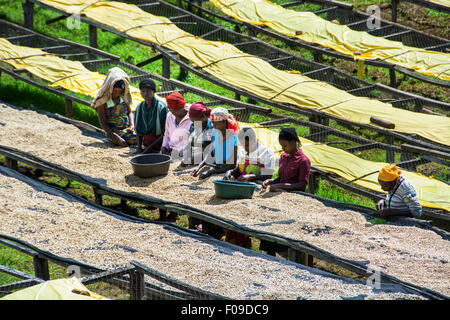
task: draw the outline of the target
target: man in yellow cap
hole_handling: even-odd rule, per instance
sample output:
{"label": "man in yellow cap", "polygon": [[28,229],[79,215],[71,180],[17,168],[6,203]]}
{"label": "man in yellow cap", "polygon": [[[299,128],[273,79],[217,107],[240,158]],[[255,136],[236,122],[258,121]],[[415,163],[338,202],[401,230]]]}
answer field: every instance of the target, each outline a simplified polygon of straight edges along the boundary
{"label": "man in yellow cap", "polygon": [[378,177],[378,181],[382,189],[388,192],[385,200],[380,200],[376,206],[381,218],[385,218],[389,216],[397,216],[420,217],[422,214],[422,207],[418,201],[415,189],[401,174],[401,170],[399,170],[395,164],[389,164],[380,169]]}

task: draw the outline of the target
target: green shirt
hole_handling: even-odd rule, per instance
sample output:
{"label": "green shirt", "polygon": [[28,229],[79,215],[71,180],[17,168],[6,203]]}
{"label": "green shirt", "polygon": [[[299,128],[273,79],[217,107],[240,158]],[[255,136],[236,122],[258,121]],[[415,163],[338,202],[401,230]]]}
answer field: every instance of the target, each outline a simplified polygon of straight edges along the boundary
{"label": "green shirt", "polygon": [[165,130],[166,117],[169,111],[165,103],[161,101],[154,97],[152,100],[151,106],[148,109],[145,101],[142,102],[137,106],[135,114],[135,130],[138,135],[142,135],[149,134],[154,136],[158,136],[164,134]]}

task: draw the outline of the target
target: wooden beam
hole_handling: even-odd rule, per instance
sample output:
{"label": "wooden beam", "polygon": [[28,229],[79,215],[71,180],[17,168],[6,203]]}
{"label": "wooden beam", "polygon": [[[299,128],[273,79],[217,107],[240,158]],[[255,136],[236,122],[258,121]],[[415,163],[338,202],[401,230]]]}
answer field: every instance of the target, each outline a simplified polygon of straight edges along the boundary
{"label": "wooden beam", "polygon": [[408,144],[402,144],[401,147],[402,150],[418,154],[424,154],[446,159],[446,160],[450,160],[450,153],[439,151],[434,150],[426,148],[424,148]]}

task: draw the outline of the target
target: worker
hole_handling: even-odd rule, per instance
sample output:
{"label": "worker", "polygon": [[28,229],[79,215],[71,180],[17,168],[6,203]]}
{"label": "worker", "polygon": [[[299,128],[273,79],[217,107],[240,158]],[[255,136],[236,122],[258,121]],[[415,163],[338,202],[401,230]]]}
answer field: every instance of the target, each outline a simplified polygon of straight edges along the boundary
{"label": "worker", "polygon": [[188,139],[190,130],[192,123],[189,117],[188,112],[189,108],[186,104],[184,97],[179,92],[175,91],[166,97],[167,106],[170,111],[166,118],[165,131],[161,149],[161,153],[171,155],[173,159],[181,159],[184,150],[189,141]]}
{"label": "worker", "polygon": [[386,199],[378,201],[376,207],[381,218],[385,218],[391,216],[396,216],[419,217],[422,215],[422,207],[418,201],[416,192],[414,188],[401,174],[401,170],[399,170],[395,164],[387,164],[379,170],[378,181],[382,189],[387,192]]}
{"label": "worker", "polygon": [[223,180],[230,180],[233,178],[239,181],[247,182],[260,180],[264,181],[271,178],[274,172],[275,163],[276,161],[274,152],[263,145],[256,137],[255,131],[251,128],[244,128],[239,131],[238,138],[241,145],[244,146],[245,156],[233,170],[228,170],[224,175]]}
{"label": "worker", "polygon": [[134,115],[130,107],[132,100],[129,90],[129,77],[122,69],[115,67],[109,70],[106,78],[100,89],[92,102],[91,107],[96,110],[101,128],[105,131],[106,137],[114,144],[124,147],[136,144],[136,136],[134,132]]}
{"label": "worker", "polygon": [[[137,106],[135,114],[135,128],[137,139],[137,149],[136,153],[160,152],[165,130],[165,125],[168,112],[168,108],[164,102],[156,98],[155,94],[156,90],[156,85],[154,81],[150,79],[144,79],[139,83],[139,87],[141,95],[144,100]],[[143,145],[145,149],[142,148]]]}
{"label": "worker", "polygon": [[301,151],[301,143],[294,128],[283,128],[279,135],[279,142],[282,147],[283,152],[280,158],[279,162],[278,177],[274,179],[268,179],[264,181],[262,186],[264,189],[270,186],[270,191],[280,190],[278,189],[305,191],[309,180],[310,170],[311,164],[309,158]]}
{"label": "worker", "polygon": [[210,119],[213,125],[212,136],[212,143],[207,147],[205,159],[197,166],[191,174],[192,176],[196,177],[201,169],[206,165],[212,166],[213,168],[199,175],[199,179],[205,179],[213,174],[224,173],[230,169],[233,169],[236,165],[237,161],[238,143],[237,134],[239,131],[239,125],[236,119],[223,106],[215,109],[211,111]]}
{"label": "worker", "polygon": [[183,159],[181,163],[182,166],[193,164],[199,165],[204,159],[203,155],[204,155],[206,149],[211,142],[212,138],[212,132],[213,126],[209,118],[212,110],[206,106],[202,101],[198,101],[190,106],[189,109],[188,114],[192,124],[189,131],[189,141],[183,153]]}

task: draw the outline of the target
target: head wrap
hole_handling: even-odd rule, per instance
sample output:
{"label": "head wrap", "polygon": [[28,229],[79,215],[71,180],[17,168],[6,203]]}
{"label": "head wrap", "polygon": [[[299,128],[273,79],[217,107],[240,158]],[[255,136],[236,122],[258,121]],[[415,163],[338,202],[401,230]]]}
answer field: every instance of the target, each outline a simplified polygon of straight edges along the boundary
{"label": "head wrap", "polygon": [[119,80],[118,82],[117,80],[113,86],[113,88],[116,88],[125,89],[125,85],[123,81],[124,80]]}
{"label": "head wrap", "polygon": [[378,177],[378,179],[382,181],[389,182],[396,180],[400,175],[401,174],[401,170],[399,170],[395,164],[389,164],[380,169]]}
{"label": "head wrap", "polygon": [[232,133],[237,134],[239,131],[239,125],[237,121],[234,116],[229,113],[227,109],[222,107],[218,107],[218,108],[213,109],[210,116],[210,120],[213,122],[222,121],[226,120],[228,124],[228,128],[226,128],[232,132]]}
{"label": "head wrap", "polygon": [[284,128],[280,131],[279,135],[279,139],[287,141],[291,141],[294,140],[298,142],[300,142],[296,130],[293,128]]}
{"label": "head wrap", "polygon": [[185,100],[183,96],[177,91],[175,91],[168,96],[166,97],[167,107],[170,109],[181,109],[185,107]]}
{"label": "head wrap", "polygon": [[189,115],[190,117],[199,118],[205,115],[208,117],[210,117],[211,111],[211,109],[206,106],[202,101],[200,101],[191,105],[189,109]]}
{"label": "head wrap", "polygon": [[132,97],[129,88],[129,78],[127,74],[121,69],[117,67],[112,67],[108,72],[104,82],[91,103],[91,108],[95,109],[111,100],[113,88],[120,86],[124,90],[122,95],[123,99],[127,104],[131,105],[132,101]]}
{"label": "head wrap", "polygon": [[156,92],[156,86],[155,82],[151,79],[143,79],[139,84],[139,89],[141,90],[145,88],[149,88]]}

